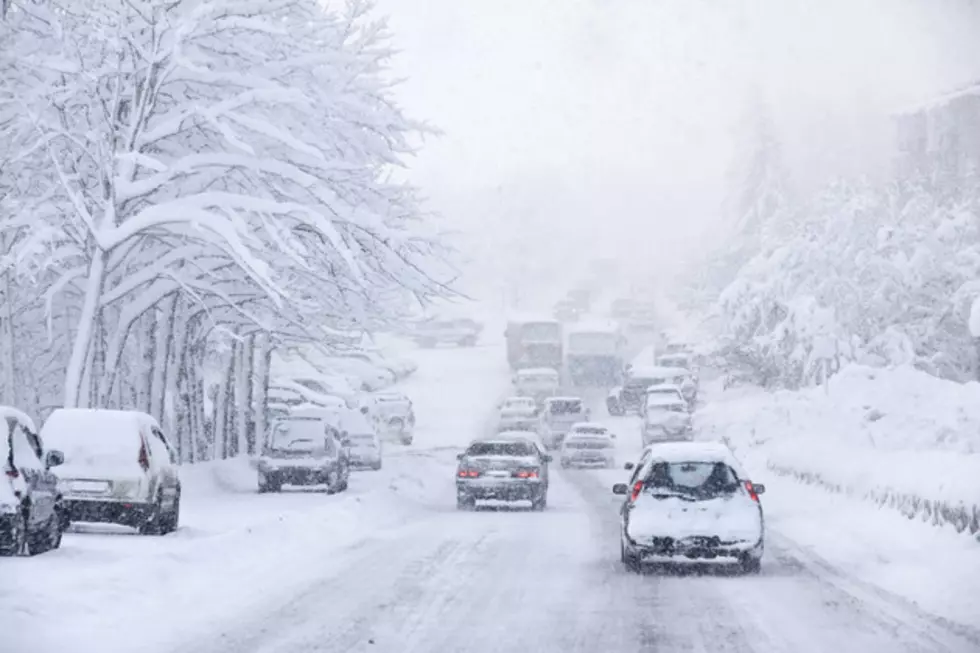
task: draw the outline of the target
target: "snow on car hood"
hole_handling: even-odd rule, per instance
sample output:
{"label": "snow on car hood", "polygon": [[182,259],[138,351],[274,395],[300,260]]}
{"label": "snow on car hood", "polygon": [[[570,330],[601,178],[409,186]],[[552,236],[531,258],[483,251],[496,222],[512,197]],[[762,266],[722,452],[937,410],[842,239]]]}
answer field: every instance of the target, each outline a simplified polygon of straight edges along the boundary
{"label": "snow on car hood", "polygon": [[665,426],[675,427],[687,425],[691,422],[691,418],[689,414],[685,413],[680,413],[669,411],[651,411],[647,413],[646,420],[646,425]]}
{"label": "snow on car hood", "polygon": [[761,536],[762,525],[759,507],[749,498],[739,493],[728,496],[705,500],[690,501],[677,497],[658,498],[645,491],[629,511],[628,535],[639,543],[654,537],[671,537],[677,539],[699,536],[711,537],[716,536],[723,541],[757,542]]}

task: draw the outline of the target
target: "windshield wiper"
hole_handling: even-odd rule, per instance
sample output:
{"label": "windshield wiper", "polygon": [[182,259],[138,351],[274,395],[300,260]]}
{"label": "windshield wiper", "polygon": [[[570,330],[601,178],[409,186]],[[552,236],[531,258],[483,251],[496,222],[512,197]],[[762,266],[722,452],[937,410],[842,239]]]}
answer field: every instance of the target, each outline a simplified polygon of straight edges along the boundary
{"label": "windshield wiper", "polygon": [[657,498],[678,498],[692,502],[697,500],[696,498],[688,494],[670,490],[660,489],[654,488],[648,492]]}

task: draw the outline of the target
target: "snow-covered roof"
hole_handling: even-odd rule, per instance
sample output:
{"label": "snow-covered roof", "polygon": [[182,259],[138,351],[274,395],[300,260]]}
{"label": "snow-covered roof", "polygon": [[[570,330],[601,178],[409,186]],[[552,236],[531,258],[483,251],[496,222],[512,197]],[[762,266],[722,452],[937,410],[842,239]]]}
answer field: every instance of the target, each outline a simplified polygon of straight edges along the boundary
{"label": "snow-covered roof", "polygon": [[511,403],[532,404],[536,404],[535,400],[531,397],[523,396],[510,396],[505,398],[502,403],[506,404]]}
{"label": "snow-covered roof", "polygon": [[539,375],[558,376],[558,371],[552,368],[540,367],[542,368],[530,368],[522,369],[517,372],[517,376],[535,376]]}
{"label": "snow-covered roof", "polygon": [[46,447],[62,451],[65,457],[65,469],[97,469],[102,473],[130,473],[138,469],[138,454],[141,433],[158,426],[154,418],[143,412],[102,409],[61,409],[55,410],[48,418],[41,429],[41,437]]}
{"label": "snow-covered roof", "polygon": [[682,394],[682,390],[679,386],[672,384],[661,384],[648,387],[645,392],[649,395],[654,394],[660,394],[677,393]]}
{"label": "snow-covered roof", "polygon": [[502,442],[525,441],[532,444],[536,443],[527,431],[509,430],[511,431],[501,431],[491,438],[479,438],[473,441],[476,442]]}
{"label": "snow-covered roof", "polygon": [[676,442],[653,444],[646,448],[652,453],[651,460],[671,463],[692,462],[725,462],[737,468],[739,464],[732,451],[727,446],[719,442],[694,441],[690,442]]}
{"label": "snow-covered roof", "polygon": [[976,80],[961,87],[937,96],[924,102],[914,105],[906,107],[896,112],[896,116],[908,116],[941,108],[956,100],[967,97],[980,97],[980,80]]}

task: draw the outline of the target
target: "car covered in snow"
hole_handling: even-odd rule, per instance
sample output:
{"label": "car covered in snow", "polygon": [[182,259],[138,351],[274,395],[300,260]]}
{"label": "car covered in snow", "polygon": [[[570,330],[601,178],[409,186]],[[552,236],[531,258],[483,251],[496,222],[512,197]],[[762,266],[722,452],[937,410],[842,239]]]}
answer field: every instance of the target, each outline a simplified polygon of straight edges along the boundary
{"label": "car covered in snow", "polygon": [[694,362],[693,357],[690,353],[682,352],[676,352],[662,355],[657,358],[657,364],[662,367],[685,370],[686,374],[678,383],[684,396],[692,406],[696,402],[699,386],[699,380],[697,368]]}
{"label": "car covered in snow", "polygon": [[536,430],[539,410],[536,401],[531,397],[514,396],[506,398],[499,404],[498,431],[514,430],[525,431]]}
{"label": "car covered in snow", "polygon": [[562,397],[550,397],[544,400],[539,417],[538,433],[545,447],[549,449],[554,449],[559,447],[569,430],[574,424],[588,420],[591,412],[586,408],[583,400],[579,397],[564,396]]}
{"label": "car covered in snow", "polygon": [[644,447],[659,442],[668,442],[689,440],[693,438],[693,428],[691,415],[687,403],[683,398],[668,395],[652,394],[647,396],[641,427],[641,439]]}
{"label": "car covered in snow", "polygon": [[375,419],[384,434],[394,436],[403,444],[409,445],[413,443],[416,420],[413,403],[409,397],[402,392],[376,392],[369,397],[369,412]]}
{"label": "car covered in snow", "polygon": [[63,505],[57,476],[50,470],[63,462],[63,453],[54,449],[45,450],[34,423],[29,416],[12,407],[0,406],[0,491],[0,556],[13,556],[25,551],[32,556],[60,547],[63,523]]}
{"label": "car covered in snow", "polygon": [[46,444],[63,452],[64,462],[58,473],[65,506],[63,527],[70,522],[114,523],[136,528],[143,534],[167,534],[177,529],[179,524],[181,489],[176,452],[154,418],[146,413],[136,411],[97,409],[63,409],[53,411],[42,427],[41,437]]}
{"label": "car covered in snow", "polygon": [[340,422],[341,439],[349,444],[349,451],[350,465],[354,468],[379,470],[382,466],[382,458],[383,446],[378,433],[369,417],[357,410],[347,410],[343,415]]}
{"label": "car covered in snow", "polygon": [[477,345],[483,326],[474,320],[466,318],[448,319],[432,318],[415,323],[410,336],[420,347],[430,348],[440,345],[447,344],[470,347]]}
{"label": "car covered in snow", "polygon": [[513,378],[515,391],[518,396],[530,397],[540,404],[547,398],[558,394],[560,387],[560,376],[557,370],[550,368],[529,368],[516,371]]}
{"label": "car covered in snow", "polygon": [[638,571],[643,563],[720,561],[737,563],[745,573],[758,573],[761,568],[765,535],[764,515],[759,497],[765,490],[763,485],[752,483],[730,450],[720,443],[693,442],[656,445],[647,448],[636,466],[626,464],[632,473],[628,483],[615,485],[612,492],[626,497],[621,510],[620,546],[622,563],[630,570]]}
{"label": "car covered in snow", "polygon": [[682,400],[687,405],[689,410],[692,408],[685,397],[680,385],[667,384],[655,385],[648,387],[645,393],[647,399],[643,402],[645,407],[650,397],[658,397],[665,396]]}
{"label": "car covered in snow", "polygon": [[495,500],[511,502],[530,501],[533,510],[544,510],[547,504],[548,480],[548,465],[552,457],[542,452],[534,440],[511,436],[502,436],[477,440],[471,443],[464,452],[457,456],[459,463],[456,471],[457,505],[459,509],[473,508],[478,500]]}
{"label": "car covered in snow", "polygon": [[417,364],[413,361],[409,359],[395,356],[386,356],[377,350],[362,348],[357,350],[345,351],[337,355],[342,358],[348,358],[361,361],[375,366],[376,367],[390,371],[396,380],[400,380],[406,378],[417,371]]}
{"label": "car covered in snow", "polygon": [[257,464],[259,493],[279,492],[284,485],[300,486],[323,485],[332,493],[347,490],[350,471],[350,456],[349,445],[327,415],[322,410],[315,407],[301,408],[290,410],[289,415],[277,418],[270,424],[269,432]]}
{"label": "car covered in snow", "polygon": [[602,426],[589,423],[581,423],[573,426],[563,440],[559,457],[562,468],[599,466],[611,469],[615,464],[615,449],[614,436],[609,430]]}
{"label": "car covered in snow", "polygon": [[689,375],[686,369],[657,366],[647,366],[629,365],[626,370],[625,379],[622,385],[611,389],[606,400],[607,409],[610,415],[619,416],[629,413],[642,413],[646,401],[647,391],[651,386],[666,385],[676,385],[680,388]]}
{"label": "car covered in snow", "polygon": [[324,366],[325,370],[333,374],[355,379],[357,389],[368,392],[379,391],[395,383],[395,375],[389,370],[362,359],[339,356],[334,356],[317,361]]}

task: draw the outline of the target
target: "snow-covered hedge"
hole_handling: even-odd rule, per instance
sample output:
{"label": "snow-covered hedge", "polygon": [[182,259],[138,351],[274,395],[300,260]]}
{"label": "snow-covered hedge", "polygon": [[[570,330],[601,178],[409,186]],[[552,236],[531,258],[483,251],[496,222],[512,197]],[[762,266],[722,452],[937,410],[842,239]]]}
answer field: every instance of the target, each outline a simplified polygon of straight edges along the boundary
{"label": "snow-covered hedge", "polygon": [[980,535],[980,383],[963,384],[942,380],[910,367],[880,369],[854,365],[833,377],[828,388],[772,392],[744,389],[729,393],[719,392],[720,401],[707,406],[699,416],[701,427],[715,438],[726,438],[748,461],[767,466],[771,471],[834,491],[866,499],[938,525],[951,525],[961,532]]}

